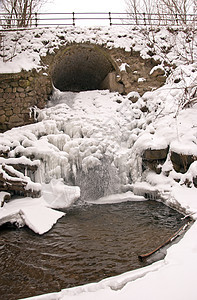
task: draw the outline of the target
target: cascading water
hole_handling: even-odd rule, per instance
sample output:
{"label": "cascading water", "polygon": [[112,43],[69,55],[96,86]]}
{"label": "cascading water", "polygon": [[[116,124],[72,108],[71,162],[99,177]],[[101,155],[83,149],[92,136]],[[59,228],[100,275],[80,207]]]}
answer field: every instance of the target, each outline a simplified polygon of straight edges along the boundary
{"label": "cascading water", "polygon": [[116,168],[112,166],[110,161],[105,156],[101,161],[101,163],[93,168],[89,169],[87,173],[79,169],[76,175],[75,185],[79,186],[81,191],[81,199],[86,201],[91,200],[95,200],[102,197],[110,194],[114,194],[120,192],[121,185],[120,180],[116,171]]}
{"label": "cascading water", "polygon": [[[80,186],[82,198],[86,197],[96,199],[102,196],[115,193],[120,192],[123,185],[131,183],[130,172],[130,163],[129,159],[130,151],[127,140],[129,133],[123,126],[127,124],[126,129],[130,121],[125,110],[129,110],[132,116],[132,111],[128,100],[117,93],[110,93],[107,91],[98,91],[78,93],[65,92],[61,92],[55,89],[48,108],[39,112],[38,120],[42,120],[45,125],[49,119],[51,123],[50,134],[44,133],[40,140],[45,141],[45,157],[42,157],[41,166],[37,175],[37,180],[43,182],[48,182],[53,178],[63,178],[66,183]],[[121,107],[120,105],[123,101],[125,104]],[[105,101],[104,110],[102,106]],[[111,113],[114,117],[109,117]],[[43,130],[48,131],[48,127]]]}

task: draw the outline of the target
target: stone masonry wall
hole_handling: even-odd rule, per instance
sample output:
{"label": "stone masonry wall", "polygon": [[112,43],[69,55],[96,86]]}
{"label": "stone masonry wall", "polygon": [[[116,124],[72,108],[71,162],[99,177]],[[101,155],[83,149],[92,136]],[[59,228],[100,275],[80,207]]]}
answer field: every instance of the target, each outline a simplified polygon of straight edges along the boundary
{"label": "stone masonry wall", "polygon": [[44,108],[45,105],[48,98],[51,93],[52,87],[50,78],[49,78],[41,72],[39,73],[34,70],[30,72],[23,71],[15,74],[0,74],[0,132],[10,129],[17,126],[20,126],[32,123],[34,121],[30,114],[30,107],[36,106],[39,108]]}

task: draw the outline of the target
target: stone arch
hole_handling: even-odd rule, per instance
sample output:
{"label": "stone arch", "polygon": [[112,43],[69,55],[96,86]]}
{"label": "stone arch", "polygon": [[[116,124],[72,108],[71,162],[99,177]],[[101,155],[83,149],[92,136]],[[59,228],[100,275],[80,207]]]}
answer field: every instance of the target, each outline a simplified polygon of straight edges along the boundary
{"label": "stone arch", "polygon": [[118,68],[106,50],[96,45],[86,44],[73,44],[63,49],[59,50],[55,57],[51,70],[51,77],[53,85],[61,91],[71,91],[76,92],[89,90],[104,89],[109,89],[110,91],[114,91],[123,92],[123,86],[116,80],[118,72]]}

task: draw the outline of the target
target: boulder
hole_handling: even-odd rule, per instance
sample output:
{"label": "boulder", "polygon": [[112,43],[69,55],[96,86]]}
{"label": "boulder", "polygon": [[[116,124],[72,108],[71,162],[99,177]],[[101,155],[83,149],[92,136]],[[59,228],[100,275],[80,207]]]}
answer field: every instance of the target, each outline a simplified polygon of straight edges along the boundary
{"label": "boulder", "polygon": [[164,149],[146,149],[143,154],[142,157],[143,170],[148,168],[159,174],[161,173],[161,166],[165,161],[167,157],[169,149],[169,147],[168,147]]}
{"label": "boulder", "polygon": [[192,155],[188,155],[177,153],[173,151],[171,151],[171,155],[170,156],[173,166],[174,170],[179,173],[186,173],[188,170],[191,164],[196,160],[197,160],[197,157],[196,157]]}
{"label": "boulder", "polygon": [[142,159],[143,157],[143,160],[153,161],[158,160],[164,160],[168,157],[167,156],[169,149],[169,147],[168,147],[164,149],[146,149],[143,154]]}

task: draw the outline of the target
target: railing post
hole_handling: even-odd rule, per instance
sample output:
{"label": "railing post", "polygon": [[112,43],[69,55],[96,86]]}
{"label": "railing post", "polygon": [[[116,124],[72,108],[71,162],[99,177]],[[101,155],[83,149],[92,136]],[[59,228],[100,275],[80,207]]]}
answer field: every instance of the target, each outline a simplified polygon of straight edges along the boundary
{"label": "railing post", "polygon": [[178,16],[176,12],[175,16],[176,22],[178,26]]}
{"label": "railing post", "polygon": [[38,24],[38,15],[39,14],[35,13],[35,25],[37,28]]}
{"label": "railing post", "polygon": [[73,11],[72,15],[74,16],[72,18],[73,22],[73,26],[75,26],[75,13]]}
{"label": "railing post", "polygon": [[110,26],[112,26],[112,23],[111,12],[109,12],[109,18]]}
{"label": "railing post", "polygon": [[147,14],[143,13],[144,17],[144,25],[146,25],[146,15]]}

